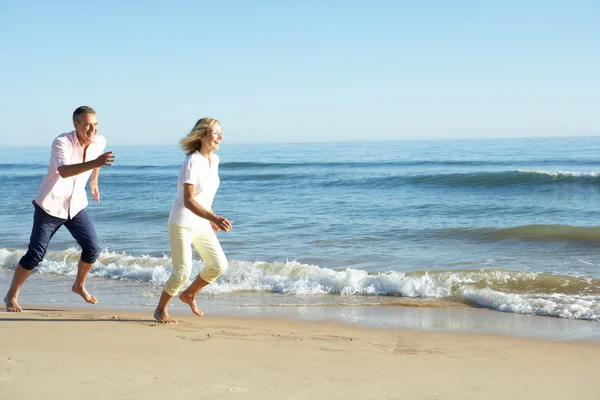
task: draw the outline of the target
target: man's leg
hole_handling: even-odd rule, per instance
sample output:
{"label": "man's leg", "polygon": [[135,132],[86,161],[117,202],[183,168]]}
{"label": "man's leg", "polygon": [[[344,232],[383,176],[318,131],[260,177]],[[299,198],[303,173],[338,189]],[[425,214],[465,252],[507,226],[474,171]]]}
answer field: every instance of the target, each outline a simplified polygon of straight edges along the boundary
{"label": "man's leg", "polygon": [[71,219],[64,224],[82,249],[81,258],[78,264],[78,270],[76,279],[72,287],[72,291],[80,295],[87,303],[96,304],[98,299],[88,293],[84,286],[88,275],[94,263],[97,259],[100,253],[100,249],[95,229],[93,223],[86,210],[84,209]]}
{"label": "man's leg", "polygon": [[6,307],[6,311],[11,312],[21,312],[22,310],[18,303],[18,295],[21,287],[24,282],[28,277],[31,274],[32,270],[28,270],[24,268],[20,265],[18,265],[13,276],[13,280],[4,300]]}
{"label": "man's leg", "polygon": [[21,287],[32,271],[44,258],[50,240],[56,232],[65,221],[65,220],[51,216],[41,209],[39,206],[35,205],[34,220],[30,241],[27,253],[22,257],[15,271],[11,285],[4,299],[7,311],[12,312],[21,312],[22,310],[18,303],[18,297]]}
{"label": "man's leg", "polygon": [[78,269],[76,279],[72,287],[73,292],[80,295],[86,302],[91,304],[95,304],[99,301],[96,298],[88,293],[84,286],[89,272],[94,265],[90,263],[87,263],[80,259],[78,263]]}

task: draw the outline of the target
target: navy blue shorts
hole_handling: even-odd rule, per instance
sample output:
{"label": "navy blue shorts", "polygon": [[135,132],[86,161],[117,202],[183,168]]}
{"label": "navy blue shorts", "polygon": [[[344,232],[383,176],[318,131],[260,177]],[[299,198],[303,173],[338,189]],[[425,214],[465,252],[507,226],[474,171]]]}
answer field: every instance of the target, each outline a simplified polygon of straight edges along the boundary
{"label": "navy blue shorts", "polygon": [[97,235],[91,219],[85,208],[74,217],[70,219],[66,219],[58,218],[48,214],[38,205],[34,203],[34,221],[28,249],[27,253],[22,257],[19,263],[24,269],[31,270],[37,266],[43,259],[46,253],[48,245],[51,239],[62,225],[66,227],[82,249],[81,260],[86,263],[93,264],[97,259],[100,253],[100,248],[98,242]]}

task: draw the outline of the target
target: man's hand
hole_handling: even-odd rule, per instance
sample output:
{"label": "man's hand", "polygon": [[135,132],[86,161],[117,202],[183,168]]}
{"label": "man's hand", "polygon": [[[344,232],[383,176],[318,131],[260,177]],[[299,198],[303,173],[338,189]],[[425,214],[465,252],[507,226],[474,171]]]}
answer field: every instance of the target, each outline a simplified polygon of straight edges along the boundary
{"label": "man's hand", "polygon": [[96,167],[108,166],[112,166],[113,161],[114,163],[115,156],[112,151],[110,151],[101,155],[95,160],[96,164]]}
{"label": "man's hand", "polygon": [[92,169],[98,169],[104,166],[111,166],[114,161],[115,155],[110,151],[101,155],[96,159],[81,163],[77,164],[63,165],[57,168],[57,172],[60,174],[61,178],[68,178],[83,173]]}
{"label": "man's hand", "polygon": [[100,193],[98,184],[99,183],[91,181],[93,182],[90,182],[90,186],[92,194],[92,197],[98,204],[100,200]]}
{"label": "man's hand", "polygon": [[214,232],[216,233],[220,231],[220,229],[214,222],[210,221],[211,226]]}
{"label": "man's hand", "polygon": [[214,222],[214,224],[218,229],[225,231],[229,231],[230,230],[232,226],[232,222],[221,216],[215,214],[213,219],[211,222],[211,226]]}

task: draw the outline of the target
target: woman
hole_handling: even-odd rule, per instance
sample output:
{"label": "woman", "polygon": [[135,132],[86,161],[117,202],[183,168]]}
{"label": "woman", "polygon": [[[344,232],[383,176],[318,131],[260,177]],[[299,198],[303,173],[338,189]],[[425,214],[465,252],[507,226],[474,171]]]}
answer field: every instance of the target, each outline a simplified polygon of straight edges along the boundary
{"label": "woman", "polygon": [[179,295],[180,300],[189,305],[193,313],[199,316],[203,315],[196,303],[196,295],[205,286],[213,282],[228,269],[227,260],[215,233],[220,230],[230,231],[232,224],[229,220],[212,212],[212,202],[220,182],[218,174],[219,157],[212,152],[218,150],[222,139],[220,121],[210,118],[202,118],[194,126],[190,133],[179,142],[187,156],[179,172],[177,197],[170,213],[168,228],[172,258],[173,272],[165,286],[154,314],[156,321],[162,323],[177,323],[167,312],[168,304],[190,277],[192,266],[192,245],[196,248],[206,266],[198,275],[189,287]]}

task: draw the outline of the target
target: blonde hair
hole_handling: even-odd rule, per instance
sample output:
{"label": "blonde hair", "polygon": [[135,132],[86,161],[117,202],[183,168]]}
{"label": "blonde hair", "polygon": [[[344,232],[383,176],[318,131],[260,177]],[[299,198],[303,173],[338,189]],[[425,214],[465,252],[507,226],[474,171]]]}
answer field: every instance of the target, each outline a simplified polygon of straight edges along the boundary
{"label": "blonde hair", "polygon": [[200,151],[202,144],[202,137],[209,133],[209,129],[213,127],[216,123],[221,124],[217,119],[206,117],[198,120],[190,132],[183,138],[179,142],[183,151],[186,153],[186,157],[190,155],[196,151]]}

